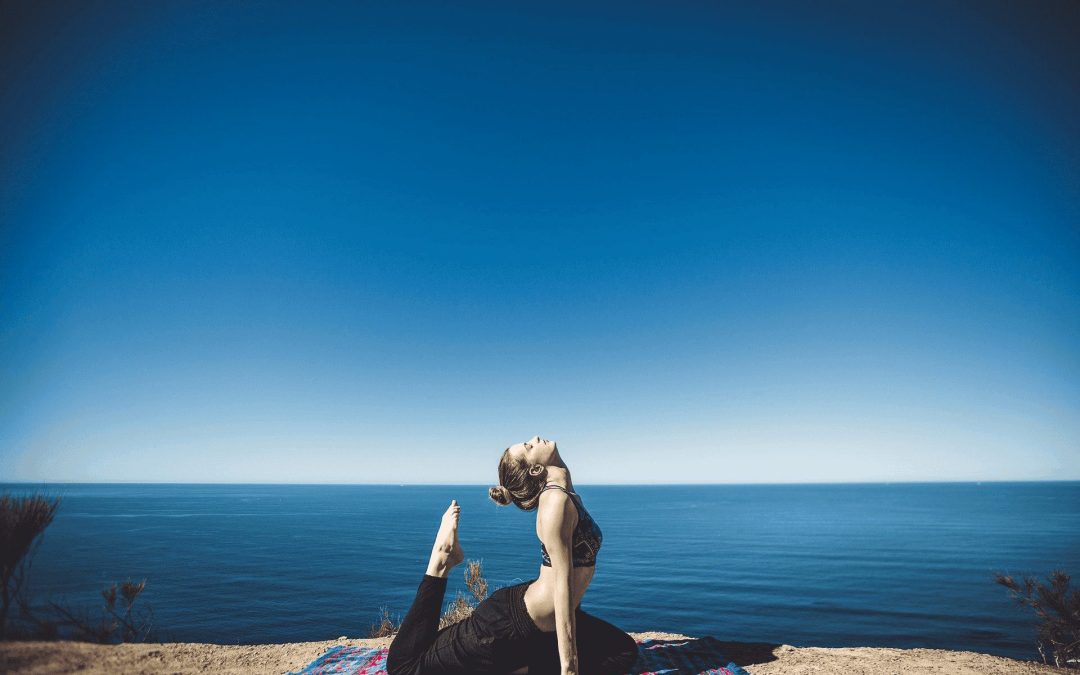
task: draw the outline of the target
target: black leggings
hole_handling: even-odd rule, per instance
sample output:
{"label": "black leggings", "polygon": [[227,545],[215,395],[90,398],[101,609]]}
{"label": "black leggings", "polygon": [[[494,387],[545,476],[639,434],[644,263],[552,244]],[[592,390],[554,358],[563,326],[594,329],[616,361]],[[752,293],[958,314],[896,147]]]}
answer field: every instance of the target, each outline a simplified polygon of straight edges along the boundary
{"label": "black leggings", "polygon": [[[448,579],[425,574],[412,604],[390,646],[387,658],[388,675],[505,675],[527,665],[530,675],[557,675],[561,671],[556,632],[542,632],[529,616],[525,607],[524,594],[532,580],[498,589],[480,603],[469,617],[440,630],[438,624]],[[576,611],[578,664],[581,675],[626,675],[637,657],[637,646],[632,637],[613,625],[581,610],[579,605]]]}

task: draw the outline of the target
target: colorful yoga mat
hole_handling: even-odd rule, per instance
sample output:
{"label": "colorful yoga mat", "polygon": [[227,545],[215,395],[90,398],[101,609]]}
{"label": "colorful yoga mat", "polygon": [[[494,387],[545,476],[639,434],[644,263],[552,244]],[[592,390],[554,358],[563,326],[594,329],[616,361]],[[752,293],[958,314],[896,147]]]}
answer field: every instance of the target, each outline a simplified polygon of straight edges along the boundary
{"label": "colorful yoga mat", "polygon": [[[683,640],[653,640],[649,639],[638,641],[639,657],[628,675],[749,675],[744,669],[729,660],[717,647],[716,641],[710,638]],[[302,669],[286,675],[386,675],[386,648],[371,648],[335,645]]]}

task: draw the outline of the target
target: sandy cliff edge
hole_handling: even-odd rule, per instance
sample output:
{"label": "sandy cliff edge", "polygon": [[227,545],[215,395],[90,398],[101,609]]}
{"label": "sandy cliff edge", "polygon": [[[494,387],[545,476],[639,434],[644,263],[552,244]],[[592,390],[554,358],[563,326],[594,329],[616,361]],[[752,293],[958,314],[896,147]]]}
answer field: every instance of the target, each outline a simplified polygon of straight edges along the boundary
{"label": "sandy cliff edge", "polygon": [[[196,643],[163,643],[104,645],[67,641],[45,642],[0,642],[0,672],[31,675],[77,672],[91,674],[150,673],[204,674],[211,673],[248,674],[279,674],[300,669],[333,645],[386,646],[391,639],[346,639],[319,642],[253,645],[223,645]],[[1063,674],[1073,672],[1041,664],[976,653],[933,649],[795,647],[783,645],[725,642],[729,657],[754,675],[843,673],[847,675],[908,675],[912,674],[961,675]],[[637,639],[695,639],[677,634],[649,632],[630,634]]]}

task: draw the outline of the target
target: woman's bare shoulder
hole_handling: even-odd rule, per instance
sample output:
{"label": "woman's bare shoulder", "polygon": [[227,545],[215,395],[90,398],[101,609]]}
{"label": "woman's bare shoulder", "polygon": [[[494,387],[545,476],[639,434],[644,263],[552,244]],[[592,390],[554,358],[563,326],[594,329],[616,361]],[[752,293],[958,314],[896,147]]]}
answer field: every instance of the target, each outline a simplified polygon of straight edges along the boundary
{"label": "woman's bare shoulder", "polygon": [[[559,530],[566,528],[571,529],[576,526],[578,518],[577,508],[570,496],[559,490],[548,490],[540,495],[537,511],[537,529],[538,533],[546,529]],[[557,493],[551,495],[546,493]]]}

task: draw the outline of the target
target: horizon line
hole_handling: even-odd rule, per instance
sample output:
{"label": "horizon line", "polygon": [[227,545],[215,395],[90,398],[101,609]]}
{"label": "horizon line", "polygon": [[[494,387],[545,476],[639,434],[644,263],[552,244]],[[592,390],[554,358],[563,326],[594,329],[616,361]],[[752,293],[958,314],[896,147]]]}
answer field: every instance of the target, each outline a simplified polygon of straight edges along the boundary
{"label": "horizon line", "polygon": [[[827,485],[959,484],[1010,483],[1080,483],[1080,478],[1050,479],[978,479],[898,480],[825,481],[761,482],[663,482],[641,483],[594,483],[582,482],[577,485],[595,487],[654,487],[705,486],[780,486]],[[44,484],[61,485],[238,485],[261,486],[386,486],[409,487],[490,487],[491,483],[359,482],[266,482],[258,481],[246,482],[224,481],[92,481],[40,480],[36,481],[17,480],[13,481],[0,481],[0,485],[40,485]]]}

